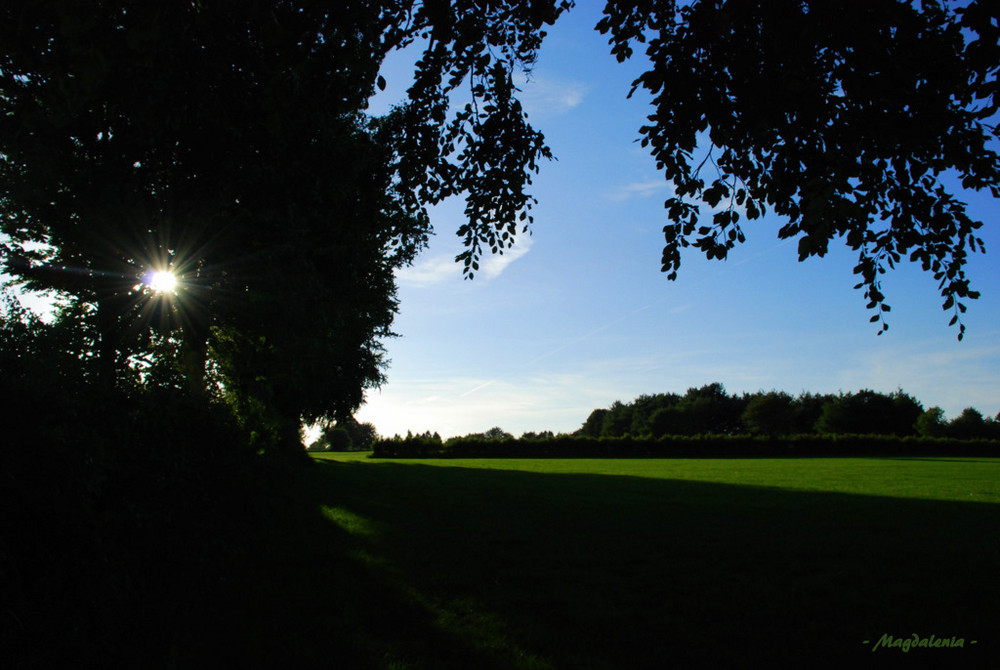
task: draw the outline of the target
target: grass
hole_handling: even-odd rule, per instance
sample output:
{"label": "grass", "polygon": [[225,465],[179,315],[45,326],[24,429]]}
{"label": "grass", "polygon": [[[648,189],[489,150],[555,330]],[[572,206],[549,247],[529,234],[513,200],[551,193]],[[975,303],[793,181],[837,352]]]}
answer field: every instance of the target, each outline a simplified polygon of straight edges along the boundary
{"label": "grass", "polygon": [[[43,564],[62,567],[62,575],[32,569],[30,583],[14,580],[21,598],[7,610],[1,639],[13,661],[4,667],[282,668],[603,670],[624,668],[919,667],[1000,667],[1000,459],[607,459],[462,459],[383,461],[356,454],[321,454],[310,467],[267,467],[240,484],[238,471],[223,468],[192,488],[154,473],[117,497],[140,501],[142,514],[78,517],[120,519],[125,535],[107,530],[100,537],[118,538],[108,545],[79,529],[76,553]],[[963,649],[871,649],[885,633],[897,638],[961,637]]]}
{"label": "grass", "polygon": [[[1000,459],[534,460],[478,460],[378,461],[351,454],[320,455],[310,490],[351,569],[377,588],[386,611],[352,631],[376,667],[648,668],[673,667],[766,667],[779,660],[842,667],[847,664],[940,663],[959,668],[1000,659],[997,567],[1000,563]],[[885,633],[898,637],[958,636],[967,640],[964,649],[871,650]]]}

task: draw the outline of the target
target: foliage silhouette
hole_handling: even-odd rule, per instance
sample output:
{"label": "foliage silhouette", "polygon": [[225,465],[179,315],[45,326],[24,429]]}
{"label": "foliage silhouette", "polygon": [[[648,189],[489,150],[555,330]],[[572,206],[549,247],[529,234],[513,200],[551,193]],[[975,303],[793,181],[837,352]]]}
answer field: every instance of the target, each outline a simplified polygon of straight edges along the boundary
{"label": "foliage silhouette", "polygon": [[[382,382],[382,346],[396,309],[393,271],[411,261],[430,233],[426,206],[454,194],[467,194],[466,270],[472,276],[484,246],[498,252],[512,243],[516,228],[530,223],[530,174],[549,152],[512,95],[512,72],[532,63],[542,30],[566,5],[496,2],[485,11],[476,4],[396,6],[353,5],[332,14],[324,3],[307,0],[285,3],[245,3],[228,0],[216,3],[21,3],[0,9],[0,199],[6,270],[33,288],[58,289],[95,308],[85,315],[100,335],[94,345],[105,385],[116,386],[131,354],[147,352],[149,332],[180,334],[182,366],[192,393],[203,391],[207,358],[239,417],[252,431],[284,448],[296,447],[299,421],[331,420],[358,407],[365,389]],[[387,53],[423,39],[429,40],[407,103],[377,120],[364,114],[370,96],[385,85],[378,71]],[[180,275],[177,295],[152,295],[140,280],[149,269],[169,269]],[[447,123],[448,95],[464,80],[472,81],[473,102]]]}
{"label": "foliage silhouette", "polygon": [[[720,383],[712,383],[699,388],[690,388],[682,397],[675,394],[644,395],[627,404],[616,400],[609,408],[594,410],[575,435],[596,438],[629,437],[642,439],[689,435],[805,435],[811,433],[838,435],[882,435],[969,438],[995,438],[998,421],[985,419],[975,410],[968,408],[966,417],[956,417],[948,426],[939,407],[925,412],[920,402],[900,389],[889,394],[866,390],[835,395],[803,393],[794,398],[786,393],[774,391],[737,396],[727,394]],[[960,428],[968,422],[969,429]]]}
{"label": "foliage silhouette", "polygon": [[773,391],[767,393],[754,395],[747,403],[742,416],[742,421],[747,430],[753,434],[764,434],[768,435],[789,434],[794,431],[794,407],[792,397],[786,393]]}
{"label": "foliage silhouette", "polygon": [[[550,153],[541,134],[528,124],[513,83],[514,71],[531,69],[548,26],[573,5],[567,1],[356,5],[333,14],[315,0],[276,3],[224,2],[207,4],[68,3],[23,2],[0,12],[0,196],[6,269],[34,288],[57,288],[96,308],[79,314],[99,333],[94,345],[103,383],[114,385],[132,355],[150,352],[150,332],[181,334],[181,364],[191,391],[199,392],[210,353],[237,410],[267,424],[257,429],[294,444],[297,424],[349,413],[382,377],[381,338],[388,337],[395,307],[393,270],[411,261],[430,233],[425,206],[464,193],[467,220],[457,231],[465,246],[458,259],[471,279],[485,251],[501,253],[531,224],[530,176]],[[799,257],[823,255],[836,237],[859,253],[855,270],[882,333],[888,308],[879,277],[906,256],[934,275],[962,339],[964,302],[977,296],[964,273],[967,254],[984,249],[963,202],[941,184],[942,175],[954,171],[964,187],[1000,193],[996,140],[998,31],[987,2],[975,1],[953,11],[943,2],[887,2],[841,8],[803,2],[659,2],[608,2],[599,25],[619,61],[635,57],[634,45],[643,43],[650,67],[632,85],[652,94],[654,109],[640,135],[675,190],[667,204],[663,269],[675,278],[682,248],[693,246],[719,259],[746,237],[739,221],[759,218],[767,208],[788,219],[779,236],[799,238]],[[387,53],[418,43],[423,49],[406,102],[377,120],[364,113],[369,97],[386,84],[378,70]],[[178,296],[151,296],[139,280],[149,268],[169,268],[183,275]],[[472,101],[449,112],[450,97],[467,87]],[[699,202],[716,210],[709,226],[699,220]],[[608,427],[614,435],[646,429],[640,424]],[[707,141],[707,154],[698,162],[693,152]]]}
{"label": "foliage silhouette", "polygon": [[[779,233],[782,239],[798,237],[798,259],[826,255],[830,243],[840,237],[859,256],[854,271],[882,334],[888,327],[880,276],[907,257],[933,275],[962,340],[964,300],[978,298],[963,271],[968,253],[985,250],[975,231],[983,224],[968,217],[964,202],[942,184],[941,176],[954,170],[965,189],[988,190],[1000,198],[1000,159],[996,151],[1000,51],[995,10],[989,1],[974,1],[954,10],[945,2],[874,2],[843,6],[797,0],[761,3],[700,1],[610,2],[597,28],[606,35],[619,62],[634,57],[634,49],[643,44],[650,67],[632,83],[632,92],[642,89],[653,97],[649,123],[641,128],[642,141],[673,186],[674,194],[665,201],[669,222],[664,228],[663,270],[675,279],[684,249],[693,246],[710,258],[723,258],[747,237],[740,221],[759,219],[768,209],[788,220]],[[702,203],[713,210],[711,224],[699,217]]]}

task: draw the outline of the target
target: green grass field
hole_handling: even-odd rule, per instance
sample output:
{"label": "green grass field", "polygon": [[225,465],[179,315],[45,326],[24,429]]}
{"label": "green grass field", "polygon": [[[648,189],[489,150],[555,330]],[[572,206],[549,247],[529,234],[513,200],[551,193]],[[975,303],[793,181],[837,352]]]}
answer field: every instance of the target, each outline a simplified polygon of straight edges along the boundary
{"label": "green grass field", "polygon": [[[1000,667],[1000,459],[427,460],[379,461],[357,454],[324,454],[262,530],[258,574],[246,573],[232,585],[226,611],[240,631],[214,651],[217,662],[263,667],[481,668]],[[872,649],[885,633],[896,638],[963,638],[964,648]],[[177,667],[201,656],[195,641],[180,641]]]}

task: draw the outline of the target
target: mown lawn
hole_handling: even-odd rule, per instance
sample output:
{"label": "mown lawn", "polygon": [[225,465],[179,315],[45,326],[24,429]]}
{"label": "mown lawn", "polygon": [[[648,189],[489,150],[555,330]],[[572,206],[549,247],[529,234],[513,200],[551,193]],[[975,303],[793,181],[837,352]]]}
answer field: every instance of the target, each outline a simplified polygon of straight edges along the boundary
{"label": "mown lawn", "polygon": [[[318,541],[287,561],[302,566],[326,551],[332,559],[326,578],[342,588],[299,593],[316,615],[303,625],[309,637],[328,636],[350,650],[352,662],[387,668],[485,667],[552,668],[768,667],[778,661],[812,667],[884,666],[986,667],[1000,659],[1000,459],[532,460],[475,460],[381,461],[354,454],[322,455],[304,488],[322,519],[312,527]],[[964,639],[964,649],[871,649],[882,636]],[[322,597],[335,597],[324,611]],[[308,567],[315,579],[325,572]]]}
{"label": "mown lawn", "polygon": [[[1000,667],[1000,459],[376,460],[361,454],[329,454],[301,467],[271,463],[165,473],[151,467],[103,496],[106,505],[60,519],[45,507],[19,528],[37,541],[12,573],[3,576],[12,596],[0,606],[0,668],[82,667],[133,668],[513,669]],[[911,640],[962,638],[964,648],[872,649],[884,635]],[[53,492],[39,489],[38,502]]]}

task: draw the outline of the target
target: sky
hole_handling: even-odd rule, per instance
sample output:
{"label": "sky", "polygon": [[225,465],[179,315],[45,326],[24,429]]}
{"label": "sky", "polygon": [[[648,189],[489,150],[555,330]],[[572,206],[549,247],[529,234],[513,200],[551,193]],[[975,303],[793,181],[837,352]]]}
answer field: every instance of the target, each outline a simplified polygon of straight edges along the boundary
{"label": "sky", "polygon": [[[642,71],[642,62],[619,64],[595,26],[603,3],[583,0],[550,29],[529,80],[522,80],[521,99],[533,125],[543,132],[557,160],[543,163],[530,192],[538,199],[531,236],[523,236],[515,248],[486,262],[473,281],[465,280],[454,258],[463,248],[455,233],[463,219],[463,201],[447,201],[431,210],[436,235],[414,264],[398,273],[400,307],[393,330],[400,336],[386,341],[388,383],[369,393],[356,418],[373,423],[382,436],[429,431],[446,438],[499,427],[516,436],[528,431],[573,432],[593,410],[645,394],[675,392],[720,381],[731,394],[772,390],[823,393],[902,390],[953,417],[971,405],[990,417],[1000,412],[1000,205],[985,194],[969,194],[970,215],[986,223],[980,232],[988,252],[971,256],[966,270],[981,299],[968,302],[965,339],[959,343],[932,276],[907,263],[884,276],[883,289],[891,306],[888,331],[880,336],[852,271],[857,255],[835,240],[827,257],[798,262],[796,241],[776,237],[782,220],[772,215],[744,225],[748,241],[734,249],[726,261],[708,261],[696,250],[686,250],[676,282],[659,271],[668,184],[636,140],[650,108],[639,94],[627,101],[630,82]],[[403,98],[412,73],[410,56],[401,53],[386,63],[387,90],[371,103],[374,114]]]}

